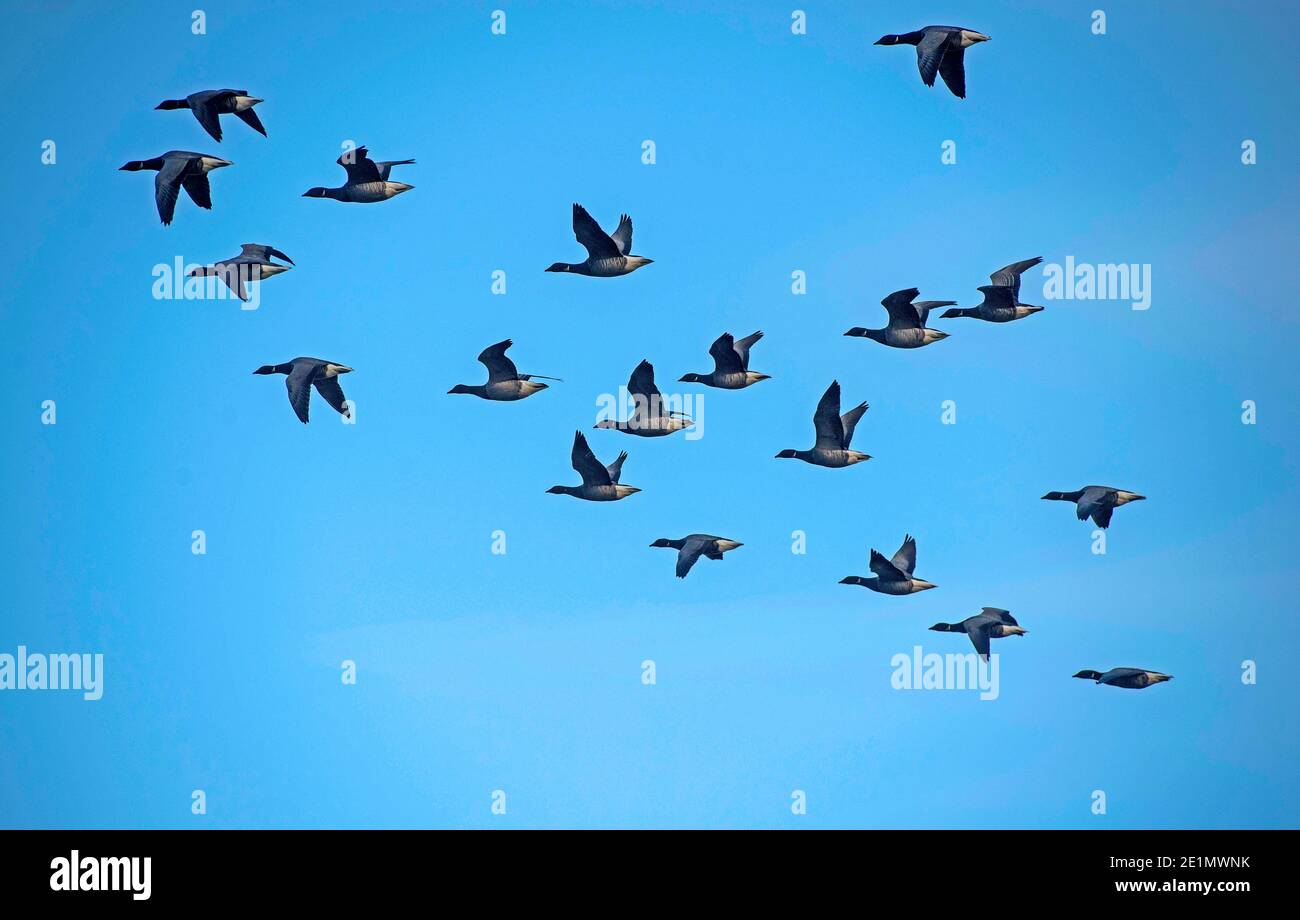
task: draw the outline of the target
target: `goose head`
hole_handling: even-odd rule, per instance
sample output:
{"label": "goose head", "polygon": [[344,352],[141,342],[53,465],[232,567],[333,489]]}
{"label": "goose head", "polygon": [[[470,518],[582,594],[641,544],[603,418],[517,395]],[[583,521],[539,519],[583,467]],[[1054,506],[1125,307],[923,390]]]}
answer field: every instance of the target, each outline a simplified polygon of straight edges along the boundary
{"label": "goose head", "polygon": [[798,452],[793,449],[784,449],[777,454],[774,458],[783,459],[798,459]]}
{"label": "goose head", "polygon": [[174,100],[164,100],[156,106],[156,110],[172,110],[189,108],[189,104],[187,100]]}
{"label": "goose head", "polygon": [[468,385],[460,384],[455,384],[448,392],[449,395],[458,394],[473,394],[473,390]]}
{"label": "goose head", "polygon": [[327,197],[326,194],[326,189],[322,187],[313,187],[303,193],[302,197],[321,198]]}
{"label": "goose head", "polygon": [[572,269],[572,265],[568,263],[556,262],[546,269],[544,270],[547,272],[570,272]]}
{"label": "goose head", "polygon": [[696,373],[688,373],[679,378],[679,382],[696,383],[705,383],[706,381],[703,375]]}
{"label": "goose head", "polygon": [[900,40],[900,36],[893,34],[889,34],[883,36],[874,43],[876,45],[884,45],[886,46],[898,44]]}

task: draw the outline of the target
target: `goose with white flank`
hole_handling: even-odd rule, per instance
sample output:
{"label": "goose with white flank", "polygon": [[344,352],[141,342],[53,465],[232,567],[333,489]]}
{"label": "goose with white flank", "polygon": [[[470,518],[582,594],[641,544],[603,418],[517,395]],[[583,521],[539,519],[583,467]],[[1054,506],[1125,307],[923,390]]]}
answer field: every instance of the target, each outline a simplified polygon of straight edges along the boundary
{"label": "goose with white flank", "polygon": [[570,273],[595,277],[614,277],[629,274],[639,268],[652,263],[653,260],[631,254],[633,228],[631,218],[623,213],[614,234],[606,234],[580,203],[573,203],[572,224],[577,241],[585,247],[589,257],[582,263],[555,262],[545,271],[550,272]]}
{"label": "goose with white flank", "polygon": [[907,534],[901,547],[891,559],[887,559],[873,548],[871,552],[869,567],[876,577],[866,578],[858,576],[848,576],[839,583],[858,585],[879,593],[900,596],[938,587],[934,584],[913,577],[916,560],[916,544],[914,538]]}
{"label": "goose with white flank", "polygon": [[714,358],[715,369],[709,374],[686,373],[678,382],[698,383],[713,387],[727,389],[741,389],[763,380],[770,379],[769,375],[753,372],[748,369],[750,348],[763,337],[763,332],[758,332],[736,341],[730,333],[724,333],[710,346],[709,353]]}
{"label": "goose with white flank", "polygon": [[562,381],[558,378],[534,374],[520,374],[515,364],[505,353],[514,343],[508,339],[485,348],[476,359],[487,367],[489,376],[486,384],[478,385],[457,384],[447,393],[474,395],[483,399],[495,401],[515,401],[523,399],[547,388],[547,384],[536,382],[534,378]]}
{"label": "goose with white flank", "polygon": [[700,556],[713,560],[722,560],[725,552],[743,546],[741,542],[706,534],[691,534],[686,537],[679,539],[660,538],[650,544],[650,548],[670,548],[678,550],[675,572],[678,578],[685,578]]}
{"label": "goose with white flank", "polygon": [[990,639],[1026,635],[1027,631],[1021,627],[1006,609],[984,607],[981,612],[958,623],[937,623],[929,630],[963,633],[968,635],[978,654],[983,660],[988,660],[990,652]]}
{"label": "goose with white flank", "polygon": [[289,400],[296,415],[303,424],[308,423],[310,396],[313,386],[332,408],[346,418],[351,418],[351,412],[338,380],[340,375],[352,372],[351,367],[315,358],[299,357],[289,362],[277,365],[265,365],[252,372],[256,375],[287,374],[286,384]]}
{"label": "goose with white flank", "polygon": [[1097,683],[1128,689],[1141,689],[1174,679],[1172,675],[1136,668],[1121,667],[1102,672],[1085,669],[1072,676],[1076,678],[1093,680]]}
{"label": "goose with white flank", "polygon": [[629,434],[645,437],[660,437],[693,427],[694,422],[683,413],[665,409],[663,396],[655,384],[653,366],[646,360],[642,360],[633,371],[627,385],[627,390],[634,400],[634,412],[628,419],[621,421],[617,419],[602,419],[593,427],[617,430]]}
{"label": "goose with white flank", "polygon": [[401,182],[389,181],[387,177],[393,165],[411,163],[415,160],[384,161],[382,166],[369,158],[367,147],[361,146],[343,153],[336,162],[345,169],[347,176],[346,184],[337,188],[312,187],[302,197],[325,198],[352,203],[373,203],[385,201],[415,187]]}
{"label": "goose with white flank", "polygon": [[222,142],[222,131],[218,115],[233,114],[264,137],[267,133],[253,107],[264,100],[251,97],[246,90],[223,89],[196,92],[182,99],[165,100],[155,108],[159,110],[189,109],[206,132],[218,142]]}
{"label": "goose with white flank", "polygon": [[580,474],[583,483],[579,486],[556,485],[547,490],[547,494],[565,494],[588,501],[614,501],[622,499],[642,490],[619,483],[622,465],[628,455],[624,450],[613,463],[607,466],[600,463],[590,448],[582,432],[578,431],[575,435],[571,456],[572,467]]}
{"label": "goose with white flank", "polygon": [[813,419],[816,435],[815,445],[809,450],[784,449],[777,454],[775,458],[798,459],[811,464],[831,468],[841,468],[871,459],[870,455],[849,449],[850,444],[857,424],[869,407],[864,401],[846,413],[840,414],[841,397],[839,381],[833,381],[819,401]]}
{"label": "goose with white flank", "polygon": [[946,310],[942,315],[943,319],[962,317],[975,318],[989,322],[1002,323],[1014,321],[1042,311],[1044,307],[1021,303],[1019,299],[1021,273],[1043,261],[1040,256],[1029,260],[1012,263],[989,276],[993,284],[976,288],[984,294],[984,301],[975,308],[958,308]]}
{"label": "goose with white flank", "polygon": [[[274,247],[262,244],[241,243],[241,254],[207,266],[195,267],[187,274],[192,277],[219,277],[241,301],[248,301],[247,283],[258,282],[287,271],[294,265],[292,259]],[[275,263],[271,259],[279,259],[290,264],[284,265]]]}
{"label": "goose with white flank", "polygon": [[881,329],[869,329],[855,326],[843,334],[852,337],[865,337],[890,347],[907,349],[923,347],[948,337],[947,333],[925,327],[930,311],[938,307],[954,305],[953,301],[924,301],[914,302],[919,293],[919,289],[913,288],[891,293],[880,302],[888,311],[889,319],[887,326]]}
{"label": "goose with white flank", "polygon": [[215,169],[233,165],[230,161],[208,155],[185,151],[170,151],[150,160],[130,161],[121,167],[119,171],[132,171],[153,170],[158,172],[155,181],[155,196],[158,213],[163,224],[168,226],[172,221],[179,192],[182,187],[197,206],[206,209],[212,208],[208,173]]}
{"label": "goose with white flank", "polygon": [[1108,528],[1115,508],[1130,502],[1146,500],[1145,496],[1132,492],[1105,486],[1091,485],[1072,492],[1052,491],[1042,496],[1042,500],[1068,501],[1076,504],[1076,517],[1083,522],[1090,517],[1102,529]]}
{"label": "goose with white flank", "polygon": [[916,47],[920,74],[926,86],[933,87],[937,73],[956,97],[964,99],[966,94],[964,63],[965,49],[975,44],[991,40],[990,36],[960,27],[932,25],[916,31],[898,35],[886,35],[876,41],[876,45],[910,44]]}

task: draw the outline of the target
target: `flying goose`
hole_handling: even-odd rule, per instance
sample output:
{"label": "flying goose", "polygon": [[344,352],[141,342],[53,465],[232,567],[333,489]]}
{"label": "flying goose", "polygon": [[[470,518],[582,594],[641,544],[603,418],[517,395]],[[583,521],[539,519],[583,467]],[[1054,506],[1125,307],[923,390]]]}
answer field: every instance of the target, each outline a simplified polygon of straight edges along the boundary
{"label": "flying goose", "polygon": [[770,379],[768,375],[748,371],[750,348],[763,337],[763,333],[758,331],[749,336],[735,341],[730,333],[724,333],[710,346],[709,353],[714,358],[715,369],[709,374],[686,373],[678,382],[699,383],[713,387],[728,389],[741,389],[763,380]]}
{"label": "flying goose", "polygon": [[935,81],[936,72],[943,77],[944,82],[956,97],[965,98],[964,52],[967,47],[990,40],[990,36],[959,27],[931,25],[920,30],[899,35],[886,35],[876,41],[876,45],[910,44],[916,46],[920,74],[925,85],[932,87]]}
{"label": "flying goose", "polygon": [[305,424],[309,421],[310,392],[313,385],[319,394],[334,409],[346,418],[351,418],[350,408],[345,404],[345,398],[337,378],[343,374],[350,373],[353,369],[347,366],[315,358],[299,357],[287,363],[276,365],[265,365],[252,372],[256,375],[285,374],[289,401],[300,421]]}
{"label": "flying goose", "polygon": [[230,161],[207,155],[184,151],[170,151],[158,157],[147,160],[127,162],[119,171],[155,170],[158,174],[155,179],[155,196],[158,213],[163,224],[168,226],[172,221],[179,192],[182,186],[195,204],[204,209],[212,209],[209,180],[207,174],[214,169],[233,165]]}
{"label": "flying goose", "polygon": [[265,137],[267,133],[253,107],[264,100],[248,96],[248,90],[221,89],[196,92],[182,99],[165,100],[155,108],[159,110],[189,109],[207,133],[219,143],[222,139],[222,131],[218,116],[222,114],[233,114]]}
{"label": "flying goose", "polygon": [[930,630],[964,633],[968,635],[980,657],[987,661],[990,653],[990,639],[1024,635],[1028,632],[1022,628],[1006,609],[984,607],[981,612],[958,623],[937,623]]}
{"label": "flying goose", "polygon": [[614,419],[602,419],[593,427],[612,429],[644,437],[657,437],[669,435],[677,431],[693,427],[693,421],[682,413],[664,409],[663,396],[655,384],[653,367],[647,360],[643,360],[634,368],[626,388],[635,401],[635,408],[631,417],[625,421]]}
{"label": "flying goose", "polygon": [[1102,529],[1108,528],[1115,508],[1129,502],[1145,500],[1145,496],[1107,486],[1090,485],[1073,492],[1052,491],[1042,496],[1042,500],[1068,501],[1077,504],[1076,513],[1079,520],[1086,520],[1091,516],[1094,522]]}
{"label": "flying goose", "polygon": [[724,553],[744,545],[739,542],[707,534],[692,534],[680,539],[659,538],[649,546],[653,548],[672,548],[678,550],[676,566],[676,577],[685,578],[698,559],[703,556],[712,560],[722,560]]}
{"label": "flying goose", "polygon": [[1019,298],[1021,273],[1043,261],[1040,256],[1029,260],[1013,263],[990,275],[993,285],[976,288],[984,294],[984,301],[975,308],[958,308],[946,310],[940,318],[969,317],[996,323],[1010,322],[1042,311],[1044,307],[1020,303]]}
{"label": "flying goose", "polygon": [[[211,265],[195,267],[187,274],[192,277],[214,276],[220,278],[240,300],[248,300],[246,282],[257,282],[289,270],[295,264],[286,254],[270,246],[261,244],[247,243],[241,245],[241,254]],[[290,263],[282,266],[271,261],[272,257]]]}
{"label": "flying goose", "polygon": [[623,213],[614,234],[606,234],[598,224],[580,204],[574,202],[572,216],[573,231],[577,239],[587,250],[589,256],[584,262],[576,264],[557,262],[548,267],[546,272],[566,272],[597,277],[611,277],[629,274],[642,266],[651,264],[653,260],[631,254],[633,228],[631,218]]}
{"label": "flying goose", "polygon": [[858,337],[866,337],[885,345],[897,348],[918,348],[946,338],[948,334],[925,327],[930,311],[937,307],[955,305],[953,301],[927,301],[913,302],[920,290],[913,288],[891,293],[881,301],[889,316],[888,325],[882,329],[851,328],[843,335]]}
{"label": "flying goose", "polygon": [[582,432],[578,431],[575,435],[571,456],[572,466],[582,477],[582,485],[576,486],[555,485],[547,490],[547,494],[565,494],[589,501],[616,501],[642,490],[619,483],[622,465],[628,455],[626,451],[621,452],[617,459],[607,467],[599,462],[590,448]]}
{"label": "flying goose", "polygon": [[377,163],[369,158],[367,147],[361,146],[343,154],[336,162],[344,168],[347,174],[347,183],[337,188],[312,187],[302,197],[329,198],[350,203],[372,203],[384,201],[415,187],[409,184],[386,180],[393,165],[412,164],[415,160],[387,161]]}
{"label": "flying goose", "polygon": [[841,580],[840,584],[853,584],[862,586],[879,593],[894,595],[906,595],[937,587],[931,583],[912,577],[916,559],[916,544],[914,538],[907,534],[901,547],[891,559],[887,559],[873,548],[871,552],[869,567],[876,577],[866,578],[858,576],[849,576]]}
{"label": "flying goose", "polygon": [[1141,689],[1171,680],[1173,676],[1157,672],[1134,668],[1123,667],[1111,669],[1103,673],[1095,670],[1081,670],[1072,677],[1093,680],[1099,684],[1105,684],[1128,689]]}
{"label": "flying goose", "polygon": [[477,360],[486,366],[489,375],[487,383],[482,385],[471,385],[457,384],[447,393],[452,394],[467,394],[494,401],[518,401],[547,388],[547,384],[533,381],[537,378],[559,381],[559,378],[533,374],[519,374],[516,365],[505,353],[514,343],[508,339],[485,348],[478,356]]}
{"label": "flying goose", "polygon": [[776,458],[799,459],[814,465],[833,468],[845,467],[871,459],[869,455],[849,448],[857,423],[868,408],[865,401],[844,414],[840,414],[841,397],[839,381],[833,381],[819,401],[813,419],[817,439],[812,449],[806,450],[784,449],[777,454]]}

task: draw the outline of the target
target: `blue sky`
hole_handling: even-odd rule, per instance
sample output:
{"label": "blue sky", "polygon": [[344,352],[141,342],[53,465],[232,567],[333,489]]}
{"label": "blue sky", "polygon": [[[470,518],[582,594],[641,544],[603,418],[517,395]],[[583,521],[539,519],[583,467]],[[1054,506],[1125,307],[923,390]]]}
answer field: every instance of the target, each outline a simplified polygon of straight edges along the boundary
{"label": "blue sky", "polygon": [[[308,16],[297,4],[208,3],[206,36],[190,34],[190,5],[13,4],[0,58],[7,88],[1,358],[5,366],[0,649],[105,654],[104,698],[49,692],[0,692],[0,825],[8,827],[1296,827],[1293,548],[1297,543],[1296,279],[1296,63],[1287,43],[1254,40],[1300,27],[1295,11],[1246,5],[966,3],[901,14],[893,3],[807,3],[808,35],[790,34],[790,3],[506,3],[507,34],[490,34],[492,4],[331,4]],[[1042,300],[1042,272],[1027,274],[1023,298],[1048,310],[1013,326],[933,320],[953,336],[921,351],[895,351],[841,332],[884,323],[880,297],[903,287],[972,307],[994,268],[1031,256],[1150,265],[1153,304]],[[1030,635],[1000,642],[1000,697],[890,689],[893,654],[969,651],[963,637],[926,631],[986,606],[1010,608]],[[275,244],[298,264],[263,287],[260,307],[152,298],[153,265],[228,257],[247,241]],[[591,429],[599,395],[613,392],[648,357],[666,392],[706,392],[703,438],[646,440]],[[813,406],[831,379],[871,406],[853,441],[875,459],[842,471],[772,459],[778,449],[811,445]],[[568,227],[573,200],[607,226],[631,213],[637,251],[656,262],[626,279],[586,279],[541,271],[582,254]],[[920,84],[913,50],[870,43],[931,22],[963,24],[994,37],[967,53],[968,100]],[[150,175],[116,169],[172,148],[219,154],[235,164],[213,174],[211,213],[182,198],[173,226],[157,223]],[[300,354],[345,362],[359,421],[346,427],[316,398],[310,426],[294,420],[280,380],[249,373]],[[378,206],[300,198],[343,177],[334,160],[349,139],[383,159],[418,158],[397,176],[416,190]],[[567,381],[516,405],[445,395],[452,384],[481,382],[480,349],[509,336],[520,367]],[[645,491],[609,506],[544,493],[576,478],[567,457],[578,427],[605,461],[627,448],[623,479]],[[154,111],[158,101],[225,85],[253,92],[268,139],[227,117],[219,145],[185,112]],[[837,584],[908,533],[919,540],[918,574],[940,588],[900,599]],[[764,329],[750,364],[773,378],[741,393],[672,384],[685,371],[709,371],[712,339]],[[1091,529],[1042,493],[1110,483],[1150,497],[1116,512],[1105,556],[1091,553]],[[679,581],[654,538],[719,533],[746,545]],[[1139,694],[1069,679],[1076,669],[1147,666],[1177,679]],[[1107,10],[1107,35],[1091,35],[1090,11]],[[193,789],[206,791],[207,815],[190,814]],[[192,530],[207,532],[207,555],[191,554]],[[342,660],[356,661],[358,684],[341,684]],[[1258,163],[1241,164],[1242,140],[1258,143]],[[791,814],[791,791],[807,793],[807,815]],[[657,662],[657,685],[640,683],[644,659]],[[1242,401],[1256,401],[1258,424],[1241,424]],[[807,272],[807,294],[791,295],[793,270]],[[57,403],[57,425],[41,424],[42,401]],[[1258,684],[1241,683],[1245,659],[1258,662]],[[1095,789],[1107,793],[1107,815],[1089,811]],[[943,401],[957,402],[957,424],[941,424]]]}

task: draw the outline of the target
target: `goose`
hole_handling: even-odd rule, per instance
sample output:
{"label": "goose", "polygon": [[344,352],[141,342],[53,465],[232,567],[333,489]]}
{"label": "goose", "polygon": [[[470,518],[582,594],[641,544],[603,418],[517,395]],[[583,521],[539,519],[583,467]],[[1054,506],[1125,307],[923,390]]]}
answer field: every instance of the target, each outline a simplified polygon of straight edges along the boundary
{"label": "goose", "polygon": [[312,187],[302,197],[325,198],[354,203],[373,203],[383,201],[415,188],[409,184],[386,180],[392,166],[415,162],[411,160],[382,162],[385,169],[369,158],[367,147],[361,146],[340,156],[336,162],[345,168],[347,180],[343,186],[336,188]]}
{"label": "goose", "polygon": [[655,384],[653,366],[646,360],[641,360],[632,373],[626,388],[635,401],[635,408],[631,417],[624,422],[613,419],[602,419],[593,427],[617,430],[629,434],[645,437],[667,436],[677,431],[693,427],[694,423],[689,417],[679,412],[665,410],[661,393]]}
{"label": "goose", "polygon": [[990,653],[990,639],[1026,635],[1027,631],[1020,626],[1007,610],[998,608],[984,607],[981,612],[958,623],[936,623],[930,630],[964,633],[968,635],[980,657],[987,661]]}
{"label": "goose", "polygon": [[565,494],[588,501],[614,501],[622,499],[642,490],[619,483],[622,465],[628,455],[626,451],[622,452],[612,464],[604,466],[596,458],[581,431],[576,431],[571,456],[572,467],[580,474],[583,483],[579,486],[556,485],[547,490],[547,494]]}
{"label": "goose", "polygon": [[287,374],[286,385],[291,406],[302,423],[308,423],[310,394],[313,385],[319,394],[334,409],[346,418],[351,418],[351,412],[337,378],[341,375],[352,372],[351,367],[316,358],[298,357],[289,362],[276,365],[265,365],[252,372],[256,375]]}
{"label": "goose", "polygon": [[714,358],[715,369],[709,374],[686,373],[678,382],[698,383],[713,387],[727,389],[741,389],[763,380],[770,379],[769,375],[748,371],[750,348],[764,336],[763,332],[757,331],[751,335],[736,341],[730,333],[724,333],[710,346],[709,353]]}
{"label": "goose", "polygon": [[1172,675],[1136,668],[1121,667],[1102,672],[1085,669],[1072,676],[1076,678],[1093,680],[1097,683],[1110,685],[1128,689],[1141,689],[1174,679]]}
{"label": "goose", "polygon": [[863,586],[875,592],[893,595],[906,595],[937,587],[931,583],[912,577],[916,559],[916,544],[914,538],[907,534],[903,543],[892,559],[887,559],[873,548],[870,557],[869,567],[876,577],[868,578],[849,576],[841,580],[840,584],[851,584]]}
{"label": "goose", "polygon": [[996,323],[1010,322],[1042,311],[1044,307],[1020,303],[1019,298],[1021,273],[1043,261],[1041,257],[1013,263],[990,275],[993,284],[976,288],[984,294],[984,300],[978,307],[949,309],[942,314],[941,318],[969,317]]}
{"label": "goose", "polygon": [[865,337],[894,348],[919,348],[948,337],[946,333],[924,327],[930,311],[937,307],[955,305],[953,301],[928,301],[912,302],[920,294],[918,289],[912,288],[891,293],[881,301],[889,316],[888,325],[882,329],[851,328],[843,335],[854,337]]}
{"label": "goose", "polygon": [[[265,244],[241,243],[241,254],[211,265],[193,268],[187,275],[193,277],[213,276],[220,278],[240,300],[249,300],[245,282],[258,282],[287,271],[294,265],[293,260],[279,250]],[[272,257],[290,264],[283,265],[272,262]]]}
{"label": "goose", "polygon": [[267,133],[253,107],[264,100],[248,96],[248,90],[222,89],[197,92],[182,99],[165,100],[157,106],[157,110],[189,109],[207,133],[217,142],[222,142],[222,131],[218,116],[222,114],[233,114],[265,137]]}
{"label": "goose", "polygon": [[1077,504],[1076,513],[1079,520],[1086,520],[1091,516],[1094,522],[1102,529],[1108,528],[1114,509],[1129,502],[1146,500],[1145,496],[1132,492],[1106,486],[1090,485],[1073,492],[1052,491],[1042,496],[1042,500],[1068,501]]}
{"label": "goose", "polygon": [[869,407],[865,401],[844,414],[840,414],[841,395],[839,381],[833,381],[819,401],[813,419],[817,439],[812,449],[806,450],[784,449],[777,454],[776,458],[799,459],[811,464],[831,468],[841,468],[871,459],[870,455],[849,449],[856,425]]}
{"label": "goose", "polygon": [[486,347],[478,356],[477,360],[486,366],[489,375],[487,383],[482,385],[471,385],[457,384],[447,393],[452,394],[467,394],[494,401],[515,401],[523,399],[547,388],[547,384],[533,381],[537,377],[562,382],[559,378],[533,374],[519,374],[516,365],[505,353],[513,344],[511,338]]}
{"label": "goose", "polygon": [[722,560],[726,552],[744,545],[739,542],[707,534],[691,534],[681,539],[660,538],[650,544],[650,548],[670,548],[678,550],[676,566],[676,577],[684,579],[698,559],[702,556],[712,560]]}
{"label": "goose", "polygon": [[163,224],[168,226],[172,221],[179,192],[182,186],[195,204],[204,209],[212,209],[208,173],[215,169],[230,166],[233,162],[208,155],[185,151],[171,151],[149,160],[130,161],[118,169],[122,171],[155,170],[158,174],[155,179],[155,196],[158,213]]}
{"label": "goose", "polygon": [[577,239],[587,250],[589,256],[584,262],[576,264],[557,262],[548,267],[546,272],[565,272],[596,277],[613,277],[629,274],[639,268],[652,263],[653,260],[631,254],[633,228],[631,218],[623,213],[614,234],[606,234],[581,204],[574,203],[572,214],[573,231]]}
{"label": "goose", "polygon": [[899,35],[886,35],[876,41],[876,45],[910,44],[917,47],[918,67],[923,81],[928,88],[934,85],[936,72],[943,77],[944,82],[956,97],[965,99],[964,53],[967,47],[990,40],[990,36],[960,27],[931,25],[920,30]]}

